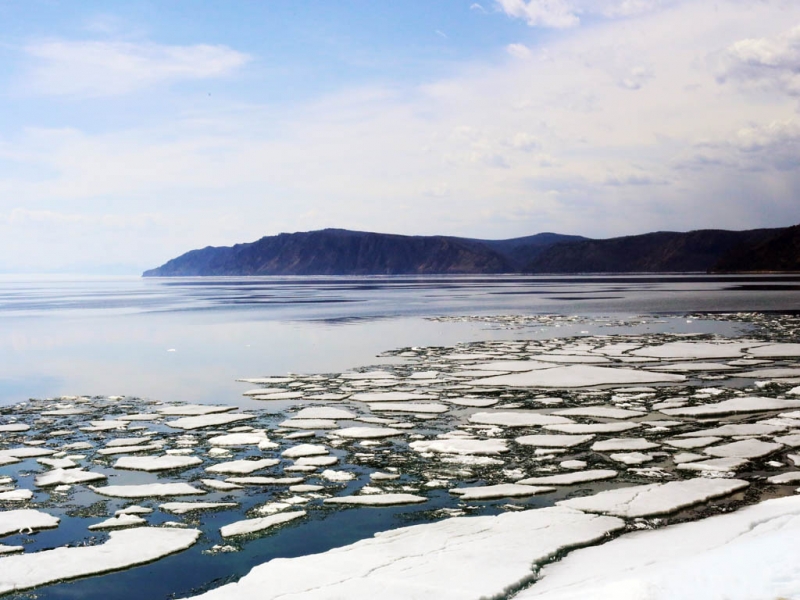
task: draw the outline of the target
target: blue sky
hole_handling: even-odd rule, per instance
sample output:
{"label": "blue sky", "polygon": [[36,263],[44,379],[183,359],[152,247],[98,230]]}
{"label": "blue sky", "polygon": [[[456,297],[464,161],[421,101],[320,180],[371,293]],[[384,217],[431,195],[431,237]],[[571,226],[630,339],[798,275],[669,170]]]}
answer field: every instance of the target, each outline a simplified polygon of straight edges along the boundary
{"label": "blue sky", "polygon": [[548,230],[603,238],[656,230],[774,227],[800,222],[800,117],[800,3],[787,0],[519,0],[407,2],[141,2],[0,1],[0,233],[4,241],[0,272],[82,272],[137,273],[194,247],[232,244],[282,232],[337,227],[409,234],[441,234],[504,239]]}

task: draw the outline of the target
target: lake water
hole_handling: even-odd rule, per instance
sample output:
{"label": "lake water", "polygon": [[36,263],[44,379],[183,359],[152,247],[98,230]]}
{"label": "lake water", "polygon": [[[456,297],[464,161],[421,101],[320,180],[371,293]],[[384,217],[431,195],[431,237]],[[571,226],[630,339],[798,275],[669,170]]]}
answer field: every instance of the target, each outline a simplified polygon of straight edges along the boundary
{"label": "lake water", "polygon": [[[288,373],[335,372],[374,363],[376,354],[399,347],[519,337],[520,330],[505,330],[479,323],[433,322],[425,318],[444,315],[545,314],[627,317],[650,314],[681,314],[698,311],[780,311],[800,309],[800,276],[719,276],[691,275],[625,276],[507,276],[183,278],[175,279],[111,278],[94,279],[1,277],[0,286],[0,404],[64,394],[125,394],[164,400],[200,402],[230,401],[242,391],[235,378]],[[564,326],[527,328],[524,337],[564,336],[598,332],[594,327]],[[679,321],[672,325],[688,332],[700,331],[701,324],[684,327]]]}
{"label": "lake water", "polygon": [[[733,337],[747,332],[748,324],[686,316],[692,312],[793,311],[800,309],[800,276],[719,277],[676,274],[672,276],[497,277],[357,277],[149,279],[0,278],[0,405],[12,405],[27,399],[69,395],[122,395],[165,402],[222,403],[261,410],[260,423],[275,428],[294,401],[260,402],[241,395],[253,385],[236,382],[236,378],[317,373],[335,374],[372,365],[403,365],[403,358],[382,353],[408,347],[447,347],[462,342],[564,338],[578,336],[717,333]],[[236,553],[208,554],[213,544],[224,544],[217,530],[279,492],[248,491],[235,497],[239,508],[206,513],[184,521],[203,528],[205,538],[191,549],[147,565],[107,575],[46,587],[21,597],[55,598],[177,598],[240,576],[269,558],[298,556],[344,545],[386,529],[443,517],[439,511],[459,504],[445,489],[429,489],[424,505],[374,509],[330,509],[318,503],[303,522],[238,544]],[[69,544],[103,542],[107,533],[87,533],[86,527],[131,502],[102,497],[77,485],[63,500],[37,489],[33,502],[63,519],[59,528],[29,536],[11,536],[2,542],[26,544],[26,553]],[[357,477],[336,493],[354,493],[369,480],[369,471],[379,467],[358,464],[349,450],[336,447],[332,451]],[[152,481],[152,474],[123,473],[96,459],[88,468],[113,476],[115,483]],[[22,484],[42,467],[30,459],[2,470]],[[563,491],[516,502],[521,507],[548,506],[572,492]],[[503,500],[485,503],[472,514],[492,514],[502,511]],[[147,520],[154,525],[176,519],[157,510]],[[432,436],[439,430],[419,422],[415,431]],[[175,434],[159,422],[151,427],[162,437]],[[481,319],[493,315],[515,315],[529,319]],[[203,476],[198,468],[184,475],[194,481]],[[238,454],[236,458],[261,455],[255,448]],[[225,494],[209,493],[203,500],[224,500]],[[575,318],[541,319],[537,315],[564,315]],[[462,413],[454,409],[448,419],[462,418]],[[382,460],[391,465],[390,450]]]}

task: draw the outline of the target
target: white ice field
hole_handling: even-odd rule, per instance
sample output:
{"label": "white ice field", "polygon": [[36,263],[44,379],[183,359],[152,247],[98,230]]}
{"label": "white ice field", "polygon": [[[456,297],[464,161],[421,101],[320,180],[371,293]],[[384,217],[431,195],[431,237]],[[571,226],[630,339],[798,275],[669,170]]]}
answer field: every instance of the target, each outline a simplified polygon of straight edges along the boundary
{"label": "white ice field", "polygon": [[[233,401],[220,406],[170,404],[136,398],[74,396],[23,402],[0,411],[0,595],[29,590],[46,598],[49,586],[90,576],[98,576],[200,549],[212,561],[229,552],[244,553],[261,538],[296,532],[341,511],[406,511],[417,516],[412,526],[388,519],[386,531],[318,553],[268,560],[223,586],[197,576],[201,591],[180,596],[210,599],[269,598],[499,598],[652,600],[693,598],[743,600],[800,598],[800,399],[798,324],[790,317],[776,317],[744,338],[648,333],[531,340],[470,342],[452,347],[404,348],[389,352],[390,363],[342,374],[246,374],[242,391],[250,403],[246,412]],[[263,402],[264,410],[251,409],[252,399]]]}

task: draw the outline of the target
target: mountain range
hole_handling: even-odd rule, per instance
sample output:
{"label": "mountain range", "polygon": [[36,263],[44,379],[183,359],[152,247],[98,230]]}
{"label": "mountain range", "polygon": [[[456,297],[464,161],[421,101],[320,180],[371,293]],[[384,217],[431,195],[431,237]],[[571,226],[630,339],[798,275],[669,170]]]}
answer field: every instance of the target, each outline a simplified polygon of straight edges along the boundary
{"label": "mountain range", "polygon": [[591,239],[580,236],[546,233],[504,240],[486,240],[446,236],[411,236],[332,229],[267,236],[253,242],[226,247],[208,247],[190,251],[144,273],[144,277],[295,275],[449,274],[683,272],[800,271],[800,224],[792,227],[741,231],[701,230],[686,232],[658,232],[606,239]]}

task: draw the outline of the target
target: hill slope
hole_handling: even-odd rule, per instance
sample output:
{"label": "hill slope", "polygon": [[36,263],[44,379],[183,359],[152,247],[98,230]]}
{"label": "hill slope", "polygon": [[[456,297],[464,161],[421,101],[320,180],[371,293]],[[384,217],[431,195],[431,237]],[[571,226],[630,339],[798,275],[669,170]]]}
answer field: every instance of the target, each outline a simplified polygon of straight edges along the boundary
{"label": "hill slope", "polygon": [[778,231],[773,235],[764,240],[757,241],[734,248],[728,253],[712,268],[712,272],[742,272],[793,271],[800,272],[800,225],[796,225]]}
{"label": "hill slope", "polygon": [[331,229],[264,237],[254,242],[225,247],[209,247],[191,251],[145,273],[145,276],[349,275],[394,274],[570,273],[765,271],[800,270],[800,225],[788,228],[741,231],[701,230],[686,232],[659,232],[601,240],[547,233],[506,240],[486,240],[439,236],[409,236]]}
{"label": "hill slope", "polygon": [[283,234],[261,238],[255,242],[227,247],[210,247],[191,251],[170,261],[159,268],[144,272],[144,276],[269,275],[398,274],[469,273],[503,273],[517,270],[511,261],[498,252],[476,241],[442,236],[407,236],[328,229],[314,232]]}
{"label": "hill slope", "polygon": [[720,259],[735,248],[763,242],[783,230],[771,229],[744,231],[700,230],[683,233],[675,232],[658,232],[601,240],[590,240],[556,244],[547,248],[526,265],[523,270],[530,273],[586,273],[653,272],[705,272],[715,267]]}

